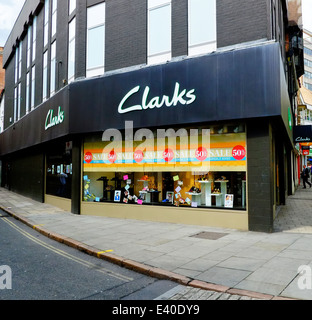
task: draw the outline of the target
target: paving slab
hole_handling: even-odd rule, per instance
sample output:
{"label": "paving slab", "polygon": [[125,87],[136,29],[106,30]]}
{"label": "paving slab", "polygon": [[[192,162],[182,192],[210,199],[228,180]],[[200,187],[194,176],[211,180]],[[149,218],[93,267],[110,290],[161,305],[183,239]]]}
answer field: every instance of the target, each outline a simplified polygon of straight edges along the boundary
{"label": "paving slab", "polygon": [[215,266],[202,273],[198,276],[196,277],[200,280],[213,283],[231,287],[234,287],[240,282],[247,277],[250,273],[249,271],[239,270]]}

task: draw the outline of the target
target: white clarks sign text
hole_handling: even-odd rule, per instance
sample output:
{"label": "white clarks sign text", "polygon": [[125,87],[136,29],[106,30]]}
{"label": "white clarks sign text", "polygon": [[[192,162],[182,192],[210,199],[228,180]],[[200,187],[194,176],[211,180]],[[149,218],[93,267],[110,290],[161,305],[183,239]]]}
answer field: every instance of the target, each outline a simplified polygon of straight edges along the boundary
{"label": "white clarks sign text", "polygon": [[140,91],[140,86],[137,86],[129,91],[124,97],[121,101],[118,107],[118,112],[121,114],[134,111],[140,111],[149,109],[160,108],[165,105],[165,106],[169,107],[173,106],[177,106],[177,104],[186,105],[190,105],[196,100],[195,89],[192,89],[188,91],[186,89],[180,90],[180,83],[176,82],[173,96],[170,100],[170,97],[166,95],[161,96],[156,96],[149,99],[150,88],[147,86],[145,87],[142,98],[142,103],[138,105],[127,106],[126,103],[129,98],[136,94]]}
{"label": "white clarks sign text", "polygon": [[64,120],[64,111],[62,111],[60,105],[58,108],[58,114],[54,116],[54,112],[53,109],[50,109],[47,114],[45,122],[45,130],[46,130],[52,127],[62,123]]}

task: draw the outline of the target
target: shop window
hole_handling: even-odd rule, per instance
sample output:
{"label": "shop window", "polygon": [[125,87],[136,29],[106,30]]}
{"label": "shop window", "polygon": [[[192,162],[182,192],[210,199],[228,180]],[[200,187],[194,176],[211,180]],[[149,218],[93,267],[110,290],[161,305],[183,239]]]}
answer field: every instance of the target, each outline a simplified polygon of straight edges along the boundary
{"label": "shop window", "polygon": [[245,172],[212,172],[202,175],[194,174],[190,172],[152,172],[136,173],[138,172],[121,172],[117,173],[107,172],[97,173],[85,172],[83,179],[84,190],[83,191],[83,201],[109,202],[136,204],[168,205],[182,207],[203,207],[234,208],[241,209],[246,207],[246,181]]}
{"label": "shop window", "polygon": [[[209,145],[205,151],[204,156],[197,151],[202,149],[204,138],[200,135],[199,144],[195,146],[190,134],[185,141],[178,137],[175,146],[167,143],[164,150],[156,150],[156,138],[151,139],[148,143],[144,141],[144,150],[138,154],[139,144],[134,140],[134,147],[131,151],[122,140],[122,148],[109,148],[109,142],[100,141],[95,138],[85,141],[84,146],[83,177],[83,202],[110,202],[118,204],[149,205],[203,208],[219,208],[246,209],[246,137],[243,126],[236,125],[210,127],[209,132]],[[172,156],[166,153],[167,149],[173,151]]]}

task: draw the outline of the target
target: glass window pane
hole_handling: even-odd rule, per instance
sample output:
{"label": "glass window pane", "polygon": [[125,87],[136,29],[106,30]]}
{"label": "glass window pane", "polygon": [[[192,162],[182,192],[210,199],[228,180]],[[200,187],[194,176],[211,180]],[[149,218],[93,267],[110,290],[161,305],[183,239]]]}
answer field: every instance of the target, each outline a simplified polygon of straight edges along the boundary
{"label": "glass window pane", "polygon": [[87,69],[93,68],[96,67],[104,66],[104,36],[105,38],[104,30],[104,26],[101,26],[88,30],[88,34],[87,55]]}
{"label": "glass window pane", "polygon": [[29,93],[30,85],[30,76],[29,71],[26,76],[26,113],[29,112],[29,97],[30,91]]}
{"label": "glass window pane", "polygon": [[69,40],[73,39],[75,36],[75,27],[76,29],[75,17],[69,24]]}
{"label": "glass window pane", "polygon": [[75,72],[75,40],[72,40],[69,45],[69,49],[68,64],[68,77],[69,79],[73,77]]}
{"label": "glass window pane", "polygon": [[43,62],[43,100],[45,100],[47,96],[47,52],[44,53]]}
{"label": "glass window pane", "polygon": [[149,55],[152,55],[165,52],[171,52],[171,5],[167,5],[162,7],[150,10],[149,17]]}
{"label": "glass window pane", "polygon": [[52,12],[55,12],[57,9],[57,0],[52,0]]}
{"label": "glass window pane", "polygon": [[48,42],[48,25],[47,23],[44,27],[44,46],[46,46]]}
{"label": "glass window pane", "polygon": [[32,67],[32,75],[31,90],[31,106],[33,110],[35,103],[35,67],[36,66]]}
{"label": "glass window pane", "polygon": [[196,45],[213,41],[216,41],[216,0],[189,0],[189,45]]}
{"label": "glass window pane", "polygon": [[53,37],[56,33],[56,14],[55,12],[52,16],[52,25],[51,36]]}
{"label": "glass window pane", "polygon": [[69,3],[69,16],[76,8],[76,0],[70,0]]}
{"label": "glass window pane", "polygon": [[74,18],[69,24],[69,38],[68,57],[68,80],[71,81],[74,76],[75,72],[75,43],[76,23],[76,19]]}
{"label": "glass window pane", "polygon": [[87,15],[87,27],[90,28],[100,25],[105,23],[105,3],[100,3],[102,4],[95,5],[91,7],[88,8]]}
{"label": "glass window pane", "polygon": [[51,73],[50,78],[51,76],[50,83],[50,92],[53,93],[55,92],[55,88],[56,74],[56,42],[54,42],[51,46],[51,64],[50,69],[51,67]]}

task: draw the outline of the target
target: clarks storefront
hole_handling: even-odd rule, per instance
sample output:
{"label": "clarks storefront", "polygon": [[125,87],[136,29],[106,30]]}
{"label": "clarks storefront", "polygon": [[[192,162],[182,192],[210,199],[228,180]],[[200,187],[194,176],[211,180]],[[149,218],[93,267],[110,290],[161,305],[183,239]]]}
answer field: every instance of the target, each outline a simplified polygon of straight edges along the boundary
{"label": "clarks storefront", "polygon": [[[217,226],[250,230],[271,231],[278,199],[285,197],[285,191],[291,184],[291,133],[288,116],[289,103],[278,44],[269,44],[264,46],[216,54],[169,63],[72,83],[4,132],[0,137],[4,184],[13,190],[28,195],[22,181],[29,178],[36,186],[29,196],[64,207],[74,213],[87,214],[96,214],[105,216]],[[36,179],[26,172],[24,163],[35,161],[39,166],[30,170],[36,171]],[[284,156],[289,166],[288,175],[284,175]],[[11,179],[20,175],[19,180]]]}

